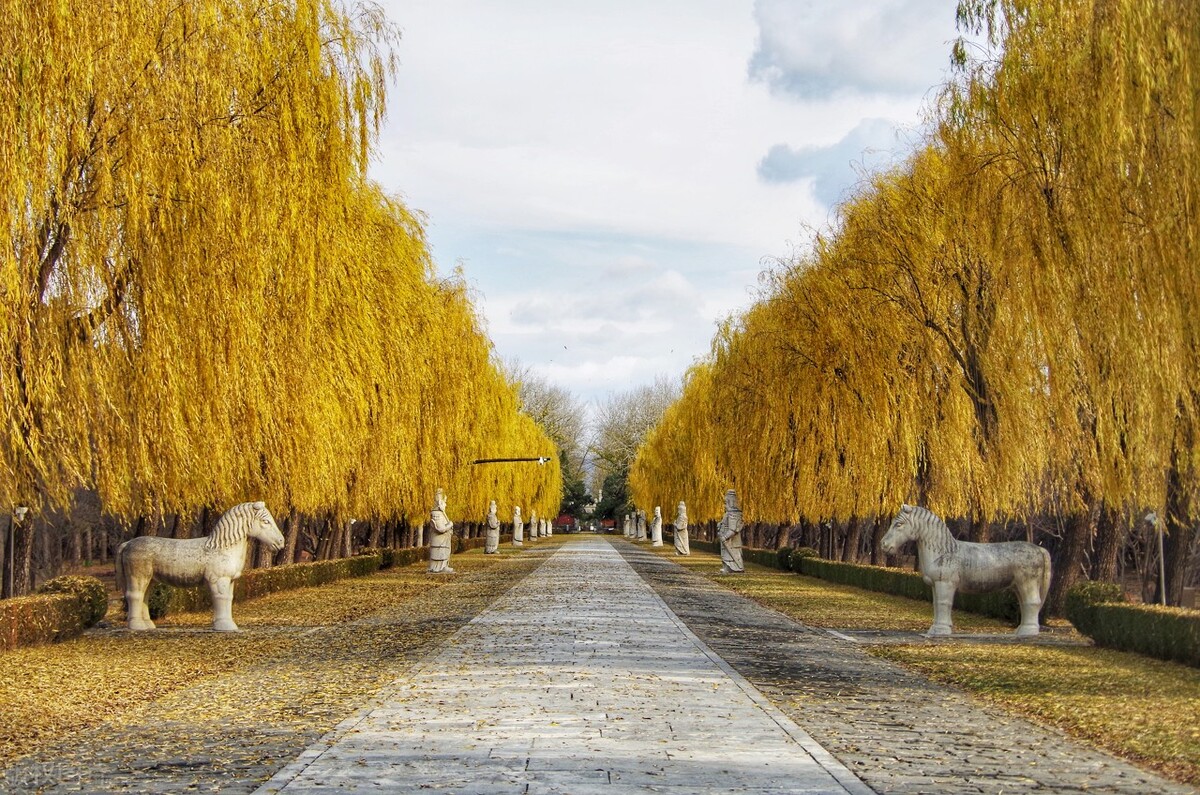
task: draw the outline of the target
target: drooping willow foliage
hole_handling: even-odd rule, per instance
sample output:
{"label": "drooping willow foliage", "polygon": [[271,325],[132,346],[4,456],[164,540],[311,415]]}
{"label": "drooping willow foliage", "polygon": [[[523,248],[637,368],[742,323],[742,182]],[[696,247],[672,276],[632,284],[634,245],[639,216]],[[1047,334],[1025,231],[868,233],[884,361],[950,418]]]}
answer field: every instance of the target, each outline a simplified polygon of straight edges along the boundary
{"label": "drooping willow foliage", "polygon": [[693,521],[717,517],[721,487],[739,488],[748,520],[791,523],[892,515],[903,500],[979,524],[1035,514],[1053,517],[1062,531],[1056,557],[1058,589],[1071,584],[1090,555],[1093,575],[1111,577],[1132,516],[1153,507],[1166,518],[1175,598],[1196,521],[1200,295],[1200,117],[1200,5],[1166,0],[963,0],[959,23],[992,42],[982,57],[959,49],[960,77],[940,96],[929,140],[902,166],[870,178],[840,209],[839,222],[804,256],[779,272],[768,296],[717,334],[710,359],[690,375],[683,394],[642,446],[630,480],[639,505],[688,500]]}
{"label": "drooping willow foliage", "polygon": [[[436,488],[447,490],[455,520],[482,521],[490,498],[553,516],[562,490],[554,444],[519,408],[514,386],[504,379],[462,280],[436,278],[419,217],[365,177],[381,116],[395,30],[374,5],[341,6],[328,0],[0,0],[0,204],[7,240],[0,254],[0,503],[46,509],[65,504],[76,488],[96,490],[106,511],[120,516],[189,511],[263,498],[274,511],[413,522],[426,517]],[[475,457],[545,455],[550,465],[490,470],[469,465]]]}

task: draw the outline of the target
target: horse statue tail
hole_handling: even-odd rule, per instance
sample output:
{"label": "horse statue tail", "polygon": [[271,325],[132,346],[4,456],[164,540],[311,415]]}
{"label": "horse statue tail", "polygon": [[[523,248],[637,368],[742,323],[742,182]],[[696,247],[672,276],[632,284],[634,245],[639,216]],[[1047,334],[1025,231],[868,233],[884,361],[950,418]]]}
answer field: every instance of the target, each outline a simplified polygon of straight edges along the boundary
{"label": "horse statue tail", "polygon": [[1042,567],[1040,585],[1040,593],[1042,602],[1044,605],[1047,598],[1048,598],[1051,580],[1051,555],[1045,548],[1038,547],[1041,554],[1043,564]]}

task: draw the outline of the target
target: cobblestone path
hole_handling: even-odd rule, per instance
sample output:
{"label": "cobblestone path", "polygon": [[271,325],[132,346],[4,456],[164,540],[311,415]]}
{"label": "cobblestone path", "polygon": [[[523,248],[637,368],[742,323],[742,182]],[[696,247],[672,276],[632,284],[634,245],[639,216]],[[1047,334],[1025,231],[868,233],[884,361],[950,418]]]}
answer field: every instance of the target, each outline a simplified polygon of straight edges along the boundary
{"label": "cobblestone path", "polygon": [[1196,793],[1192,788],[1165,780],[1104,753],[1082,746],[1057,730],[1045,728],[981,704],[960,691],[930,681],[889,662],[871,657],[854,643],[838,640],[764,607],[666,559],[630,544],[618,542],[617,548],[689,628],[878,793],[1076,793],[1138,795],[1149,793]]}
{"label": "cobblestone path", "polygon": [[480,795],[495,793],[772,793],[869,793],[863,785],[698,640],[603,538],[572,542],[452,638],[443,648],[275,777],[260,791],[309,795],[347,791],[411,791],[419,789]]}

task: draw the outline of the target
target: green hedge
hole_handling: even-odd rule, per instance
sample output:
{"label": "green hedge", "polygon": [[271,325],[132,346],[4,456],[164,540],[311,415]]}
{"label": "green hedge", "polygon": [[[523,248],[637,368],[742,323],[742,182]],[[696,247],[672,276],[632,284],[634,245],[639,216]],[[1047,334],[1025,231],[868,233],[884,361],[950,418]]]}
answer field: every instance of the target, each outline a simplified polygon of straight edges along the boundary
{"label": "green hedge", "polygon": [[0,600],[0,652],[22,646],[60,641],[77,636],[102,618],[107,608],[107,591],[100,581],[91,577],[73,576],[56,578],[45,585],[37,595]]}
{"label": "green hedge", "polygon": [[1126,603],[1120,587],[1112,583],[1083,582],[1069,589],[1066,601],[1067,616],[1080,632],[1092,638],[1096,645],[1131,652],[1200,667],[1200,611],[1178,608]]}

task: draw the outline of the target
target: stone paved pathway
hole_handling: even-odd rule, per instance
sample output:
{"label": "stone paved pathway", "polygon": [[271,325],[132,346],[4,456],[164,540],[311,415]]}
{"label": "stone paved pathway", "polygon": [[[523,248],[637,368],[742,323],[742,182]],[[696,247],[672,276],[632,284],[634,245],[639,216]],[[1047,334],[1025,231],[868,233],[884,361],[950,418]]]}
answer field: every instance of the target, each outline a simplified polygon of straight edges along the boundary
{"label": "stone paved pathway", "polygon": [[878,793],[920,793],[924,795],[1068,793],[1139,795],[1146,793],[1196,793],[1194,789],[1162,778],[1072,740],[1064,734],[986,706],[958,690],[935,683],[891,663],[867,655],[857,643],[839,640],[725,589],[711,579],[633,544],[618,544],[622,554],[695,633]]}
{"label": "stone paved pathway", "polygon": [[312,793],[431,790],[466,793],[634,793],[638,792],[721,793],[870,793],[867,788],[698,639],[604,539],[589,539],[569,544],[456,635],[445,646],[272,778],[259,792]]}

